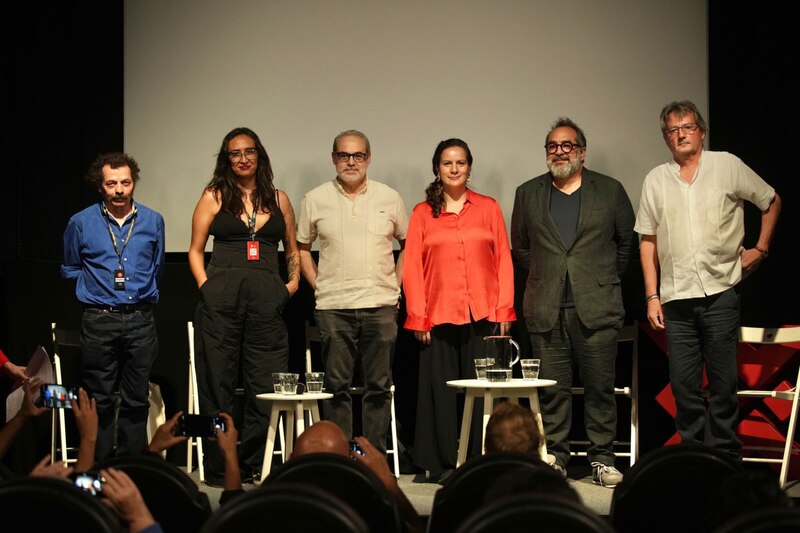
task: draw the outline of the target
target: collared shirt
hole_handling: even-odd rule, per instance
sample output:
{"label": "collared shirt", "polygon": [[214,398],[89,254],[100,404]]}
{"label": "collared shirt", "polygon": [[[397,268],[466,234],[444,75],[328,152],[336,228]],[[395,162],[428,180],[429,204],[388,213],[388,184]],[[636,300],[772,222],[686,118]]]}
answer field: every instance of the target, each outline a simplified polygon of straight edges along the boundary
{"label": "collared shirt", "polygon": [[776,191],[737,157],[727,152],[703,151],[694,176],[690,183],[684,182],[679,173],[680,167],[674,160],[656,167],[645,178],[641,199],[634,230],[641,235],[656,235],[656,245],[661,275],[660,282],[660,297],[663,304],[674,299],[686,299],[714,295],[733,287],[741,280],[741,255],[744,236],[743,200],[750,201],[763,211],[769,208]]}
{"label": "collared shirt", "polygon": [[398,304],[400,291],[396,277],[393,250],[393,239],[402,240],[406,238],[408,219],[404,204],[399,194],[387,185],[368,179],[364,189],[351,198],[336,179],[321,185],[307,193],[302,201],[297,229],[297,241],[308,245],[320,237],[316,298],[316,309],[347,309],[372,308]]}
{"label": "collared shirt", "polygon": [[[159,297],[157,284],[161,277],[165,258],[165,233],[163,216],[137,202],[135,216],[128,216],[121,226],[114,218],[103,213],[102,203],[97,203],[71,217],[64,234],[64,262],[61,267],[62,278],[76,279],[76,297],[83,304],[115,306],[145,302],[156,303]],[[114,271],[120,268],[120,262],[125,274],[124,290],[114,290]],[[108,228],[113,231],[122,256],[118,257]],[[122,248],[132,223],[134,226],[128,243]]]}
{"label": "collared shirt", "polygon": [[408,315],[404,328],[417,331],[429,331],[432,326],[447,323],[459,325],[483,319],[495,322],[515,321],[513,267],[508,237],[501,208],[495,200],[467,189],[467,198],[460,213],[443,212],[434,219],[432,209],[427,202],[417,204],[411,214],[404,259],[403,286],[406,298]]}

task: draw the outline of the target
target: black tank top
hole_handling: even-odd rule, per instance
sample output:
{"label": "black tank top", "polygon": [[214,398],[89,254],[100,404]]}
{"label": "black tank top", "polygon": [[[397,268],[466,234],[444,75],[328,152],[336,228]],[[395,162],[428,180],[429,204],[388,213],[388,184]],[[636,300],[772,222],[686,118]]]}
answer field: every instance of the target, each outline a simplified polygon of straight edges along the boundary
{"label": "black tank top", "polygon": [[[246,242],[250,240],[249,228],[242,219],[224,211],[220,210],[212,222],[209,233],[214,236],[215,242]],[[256,240],[276,250],[286,231],[285,221],[281,211],[278,209],[273,212],[268,220],[256,233]]]}
{"label": "black tank top", "polygon": [[278,268],[278,246],[286,232],[286,223],[280,208],[274,210],[266,223],[258,229],[255,236],[260,245],[260,257],[258,261],[248,261],[246,254],[246,242],[250,240],[249,228],[242,219],[224,211],[220,210],[212,222],[209,232],[214,238],[211,263],[220,266],[225,265],[260,269],[267,268],[276,272]]}

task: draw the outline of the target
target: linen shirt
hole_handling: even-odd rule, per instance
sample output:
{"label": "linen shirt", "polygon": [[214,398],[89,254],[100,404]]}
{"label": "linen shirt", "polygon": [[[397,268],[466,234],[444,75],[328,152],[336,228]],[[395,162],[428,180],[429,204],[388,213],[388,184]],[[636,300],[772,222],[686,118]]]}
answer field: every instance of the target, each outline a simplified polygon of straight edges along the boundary
{"label": "linen shirt", "polygon": [[352,199],[344,190],[335,178],[308,192],[302,201],[297,229],[297,241],[307,245],[320,238],[316,295],[316,309],[352,309],[381,307],[397,304],[400,292],[396,276],[392,239],[405,240],[408,226],[408,216],[400,195],[393,189],[382,183],[367,179],[365,188]]}
{"label": "linen shirt", "polygon": [[417,204],[411,214],[404,261],[403,285],[407,302],[407,319],[404,327],[410,330],[429,331],[433,326],[446,323],[460,325],[483,319],[495,322],[515,321],[513,267],[508,237],[502,212],[498,203],[493,199],[468,189],[467,198],[460,213],[443,212],[434,219],[432,209],[427,202]]}
{"label": "linen shirt", "polygon": [[[162,275],[165,258],[165,231],[163,217],[155,211],[135,202],[136,216],[128,216],[121,227],[114,218],[103,213],[102,203],[97,203],[71,217],[64,234],[64,261],[61,267],[62,278],[76,279],[76,297],[83,304],[116,306],[139,303],[157,303],[159,297],[158,282]],[[121,262],[125,276],[124,290],[114,290],[114,271],[119,268]],[[109,230],[114,232],[122,257],[118,257]],[[129,242],[123,247],[131,224],[135,224]]]}
{"label": "linen shirt", "polygon": [[660,296],[661,302],[714,295],[733,287],[741,280],[742,274],[740,254],[743,250],[744,229],[743,200],[750,201],[762,211],[768,209],[776,191],[737,157],[727,152],[702,151],[698,166],[690,183],[685,182],[679,175],[680,166],[674,160],[654,168],[645,179],[634,231],[643,235],[656,235],[656,245],[660,270]]}

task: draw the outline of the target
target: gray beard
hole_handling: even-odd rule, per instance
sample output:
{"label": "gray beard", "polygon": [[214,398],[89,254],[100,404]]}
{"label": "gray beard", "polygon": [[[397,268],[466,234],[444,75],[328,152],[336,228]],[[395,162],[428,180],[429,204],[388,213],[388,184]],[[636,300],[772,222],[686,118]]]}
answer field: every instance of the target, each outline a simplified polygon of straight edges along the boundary
{"label": "gray beard", "polygon": [[567,178],[576,172],[579,168],[581,163],[579,158],[570,159],[568,166],[556,166],[554,163],[558,161],[547,162],[548,169],[553,177],[557,179],[563,179]]}

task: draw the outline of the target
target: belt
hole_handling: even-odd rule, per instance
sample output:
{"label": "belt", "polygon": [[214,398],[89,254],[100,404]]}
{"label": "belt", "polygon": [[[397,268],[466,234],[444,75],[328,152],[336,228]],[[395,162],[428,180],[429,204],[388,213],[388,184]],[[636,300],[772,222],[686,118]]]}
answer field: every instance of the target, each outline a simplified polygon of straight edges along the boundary
{"label": "belt", "polygon": [[115,305],[89,304],[84,305],[84,310],[94,310],[98,312],[102,312],[126,314],[132,313],[138,310],[146,310],[151,309],[153,304],[146,302],[138,302],[140,303]]}

